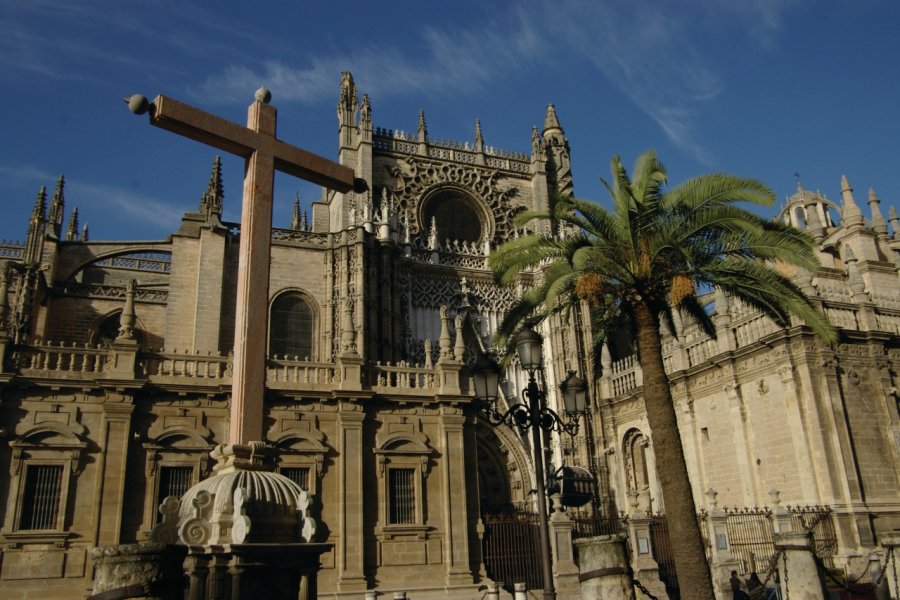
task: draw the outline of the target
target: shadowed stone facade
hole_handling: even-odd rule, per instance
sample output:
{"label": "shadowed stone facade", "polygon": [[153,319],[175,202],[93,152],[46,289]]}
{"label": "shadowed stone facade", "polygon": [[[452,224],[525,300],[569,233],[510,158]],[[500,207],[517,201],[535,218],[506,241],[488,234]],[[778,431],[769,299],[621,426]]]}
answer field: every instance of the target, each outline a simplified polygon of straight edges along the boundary
{"label": "shadowed stone facade", "polygon": [[[322,596],[360,598],[365,590],[410,591],[415,598],[479,598],[490,568],[481,556],[482,512],[496,506],[529,505],[533,479],[527,439],[505,427],[495,429],[477,417],[466,365],[485,347],[505,311],[538,274],[524,273],[513,288],[498,287],[485,265],[492,248],[519,234],[511,223],[516,212],[546,207],[550,193],[572,191],[568,143],[551,104],[542,130],[533,129],[528,155],[491,148],[477,122],[473,143],[432,139],[420,112],[415,134],[375,127],[369,99],[345,73],[338,91],[338,161],[368,183],[368,193],[325,193],[304,212],[296,203],[292,223],[272,231],[264,437],[277,451],[277,469],[310,493],[309,513],[319,525],[314,540],[335,545],[323,558],[317,586]],[[23,244],[0,244],[0,500],[0,596],[85,597],[92,586],[91,547],[146,541],[160,519],[159,504],[211,475],[210,451],[228,437],[239,225],[221,221],[225,195],[218,159],[198,206],[166,240],[152,242],[94,241],[79,233],[75,216],[64,229],[65,193],[62,178],[50,200],[40,191]],[[685,322],[678,340],[667,336],[666,355],[698,506],[707,506],[706,489],[716,489],[721,506],[765,504],[769,489],[778,488],[787,504],[829,504],[839,519],[841,549],[846,557],[866,551],[883,531],[900,527],[897,388],[900,365],[900,300],[898,220],[881,218],[876,197],[865,220],[846,182],[840,206],[801,188],[779,215],[816,235],[826,269],[816,277],[796,272],[796,280],[843,330],[839,346],[825,348],[801,325],[785,331],[724,296],[708,296],[721,335],[710,341]],[[640,370],[624,337],[605,347],[596,370],[589,354],[590,331],[578,319],[544,324],[546,375],[551,405],[558,405],[556,384],[572,368],[594,381],[591,412],[575,442],[553,443],[547,454],[554,464],[579,462],[597,472],[602,501],[625,510],[632,489],[646,508],[664,510],[655,480],[652,437],[642,411]],[[526,380],[514,365],[501,389],[507,403],[517,398]]]}

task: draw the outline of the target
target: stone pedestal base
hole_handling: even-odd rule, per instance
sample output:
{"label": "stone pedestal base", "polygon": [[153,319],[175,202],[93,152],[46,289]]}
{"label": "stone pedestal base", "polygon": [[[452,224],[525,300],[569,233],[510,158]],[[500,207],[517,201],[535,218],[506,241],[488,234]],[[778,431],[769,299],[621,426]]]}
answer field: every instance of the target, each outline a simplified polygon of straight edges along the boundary
{"label": "stone pedestal base", "polygon": [[784,551],[784,557],[779,565],[780,573],[781,596],[793,600],[825,600],[821,577],[813,553],[811,535],[806,532],[783,532],[774,534],[774,539],[776,551]]}
{"label": "stone pedestal base", "polygon": [[574,542],[578,550],[580,567],[581,598],[601,598],[605,600],[632,600],[632,591],[624,545],[623,536],[598,536],[589,538],[579,539]]}
{"label": "stone pedestal base", "polygon": [[[104,546],[95,548],[90,552],[96,571],[92,599],[99,600],[112,595],[119,597],[137,598],[147,600],[174,600],[183,598],[184,576],[182,565],[186,551],[186,547],[153,543]],[[126,591],[130,595],[122,596]]]}
{"label": "stone pedestal base", "polygon": [[188,599],[193,600],[231,600],[235,598],[259,598],[270,600],[309,600],[317,598],[317,575],[320,565],[320,556],[332,548],[330,544],[297,543],[293,544],[274,543],[270,544],[233,544],[218,546],[190,546],[185,564],[185,570],[189,577],[189,588]]}

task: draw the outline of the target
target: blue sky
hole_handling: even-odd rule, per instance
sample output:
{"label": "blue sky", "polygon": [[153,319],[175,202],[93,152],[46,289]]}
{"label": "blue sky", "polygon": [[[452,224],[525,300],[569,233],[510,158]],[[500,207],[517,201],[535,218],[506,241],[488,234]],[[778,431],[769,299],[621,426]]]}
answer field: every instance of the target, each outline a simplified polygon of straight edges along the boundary
{"label": "blue sky", "polygon": [[[838,200],[841,174],[847,174],[861,204],[872,186],[886,206],[900,207],[900,1],[688,0],[465,2],[249,2],[0,0],[0,239],[23,239],[37,188],[44,183],[51,194],[58,173],[66,174],[66,218],[76,204],[94,239],[161,239],[177,228],[182,211],[196,209],[216,151],[151,126],[129,113],[120,98],[135,93],[169,95],[242,123],[254,91],[264,83],[272,92],[282,139],[333,159],[337,146],[336,103],[341,70],[351,70],[360,90],[371,95],[375,126],[415,130],[418,109],[424,108],[431,137],[472,141],[475,119],[480,117],[487,145],[529,152],[531,125],[542,125],[546,104],[553,101],[570,142],[576,194],[591,199],[604,198],[598,177],[607,175],[610,156],[620,154],[629,165],[643,149],[656,148],[674,183],[710,171],[726,171],[764,180],[782,200],[796,189],[795,171],[805,186]],[[292,198],[298,192],[304,206],[319,195],[318,188],[280,174],[276,181],[275,226],[287,226]],[[225,156],[225,219],[239,220],[242,162]]]}

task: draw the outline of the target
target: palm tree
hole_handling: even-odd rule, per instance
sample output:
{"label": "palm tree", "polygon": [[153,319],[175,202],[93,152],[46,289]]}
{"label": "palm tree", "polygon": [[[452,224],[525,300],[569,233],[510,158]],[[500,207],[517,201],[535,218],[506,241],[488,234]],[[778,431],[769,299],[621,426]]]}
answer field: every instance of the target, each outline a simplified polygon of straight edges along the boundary
{"label": "palm tree", "polygon": [[511,282],[525,269],[538,269],[540,284],[529,290],[514,306],[500,325],[497,344],[504,347],[519,326],[538,322],[553,314],[588,305],[596,345],[618,326],[631,328],[643,374],[645,408],[654,443],[660,483],[665,503],[675,563],[683,598],[714,599],[712,582],[705,555],[668,380],[664,369],[660,329],[662,322],[674,333],[673,311],[680,311],[714,337],[715,329],[697,294],[717,287],[767,314],[778,326],[789,327],[791,315],[799,318],[826,342],[836,341],[836,333],[827,320],[776,265],[786,262],[815,272],[819,267],[812,238],[786,224],[765,220],[736,204],[742,202],[771,207],[775,195],[761,182],[721,173],[703,175],[666,190],[667,172],[651,149],[637,159],[631,177],[617,156],[611,162],[611,182],[603,181],[614,205],[611,213],[595,203],[569,197],[556,199],[551,211],[523,213],[521,221],[546,218],[561,225],[560,233],[531,234],[506,242],[491,255],[490,264],[503,284]]}

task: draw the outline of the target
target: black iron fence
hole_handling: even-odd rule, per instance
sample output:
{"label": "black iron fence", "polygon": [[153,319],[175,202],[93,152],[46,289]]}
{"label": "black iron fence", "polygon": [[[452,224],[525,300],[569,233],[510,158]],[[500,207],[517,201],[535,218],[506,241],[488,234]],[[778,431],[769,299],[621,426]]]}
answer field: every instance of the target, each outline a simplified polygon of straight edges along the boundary
{"label": "black iron fence", "polygon": [[[485,531],[482,543],[485,567],[489,577],[511,591],[514,583],[523,582],[531,589],[541,589],[543,585],[540,553],[538,515],[524,510],[508,509],[502,512],[482,514]],[[771,510],[767,508],[725,508],[725,522],[731,552],[741,563],[742,574],[767,573],[776,554]],[[837,537],[830,507],[820,506],[789,507],[793,530],[812,532],[815,554],[825,566],[831,567],[837,548]],[[680,596],[667,520],[664,514],[649,516],[651,552],[659,567],[660,578],[672,600],[677,600]],[[573,538],[626,533],[629,521],[624,515],[608,516],[599,511],[579,511],[568,514],[573,522]],[[709,557],[710,551],[706,512],[701,512],[698,517]]]}
{"label": "black iron fence", "polygon": [[507,591],[512,592],[514,583],[525,582],[528,589],[542,589],[544,585],[541,565],[538,514],[520,511],[508,511],[499,513],[482,515],[485,531],[482,543],[484,563],[488,577],[501,584]]}

